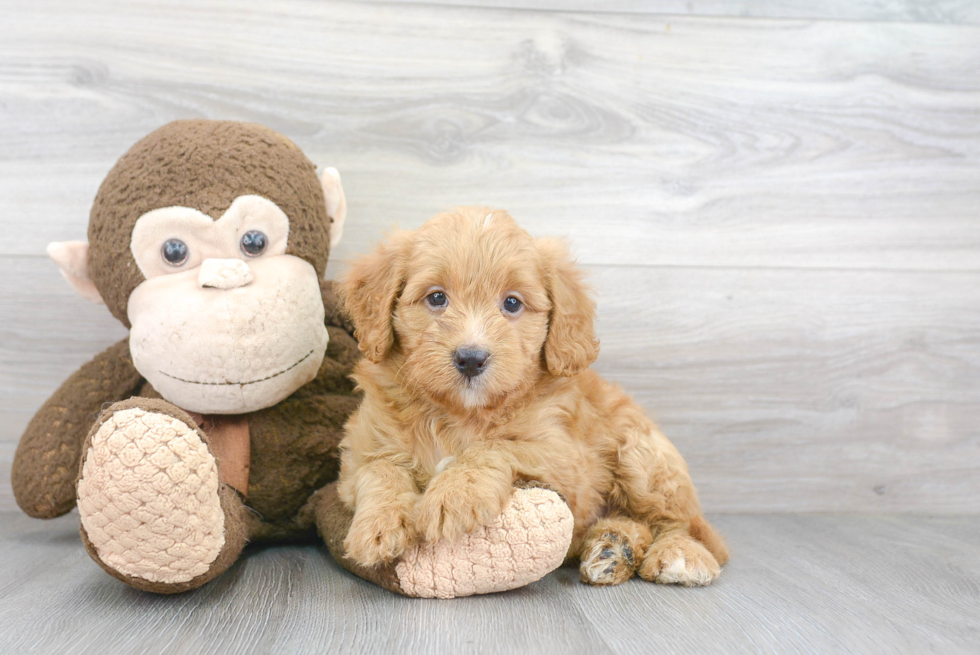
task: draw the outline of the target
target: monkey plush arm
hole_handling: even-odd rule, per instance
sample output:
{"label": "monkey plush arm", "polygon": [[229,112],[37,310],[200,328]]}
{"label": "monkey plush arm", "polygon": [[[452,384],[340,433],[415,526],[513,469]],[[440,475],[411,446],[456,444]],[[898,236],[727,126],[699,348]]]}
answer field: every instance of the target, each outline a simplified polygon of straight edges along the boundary
{"label": "monkey plush arm", "polygon": [[128,340],[124,339],[101,353],[70,376],[33,417],[19,443],[12,468],[12,486],[18,504],[25,513],[36,518],[53,518],[69,512],[75,505],[75,481],[78,475],[82,444],[104,404],[123,400],[135,394],[143,380],[130,359]]}

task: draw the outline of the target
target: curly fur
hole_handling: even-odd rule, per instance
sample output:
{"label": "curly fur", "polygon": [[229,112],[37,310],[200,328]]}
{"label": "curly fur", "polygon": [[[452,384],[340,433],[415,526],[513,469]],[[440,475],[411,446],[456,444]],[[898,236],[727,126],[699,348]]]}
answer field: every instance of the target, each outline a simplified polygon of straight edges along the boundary
{"label": "curly fur", "polygon": [[[434,217],[416,232],[396,232],[372,254],[357,261],[339,287],[366,359],[357,366],[354,378],[364,393],[364,402],[348,422],[342,448],[339,496],[356,513],[345,545],[349,554],[365,565],[391,561],[419,540],[455,539],[498,516],[515,480],[539,480],[563,494],[575,518],[575,531],[569,557],[582,557],[583,580],[597,584],[621,583],[635,572],[653,581],[694,585],[712,582],[729,556],[723,542],[704,519],[685,463],[675,448],[621,389],[588,369],[599,352],[593,329],[595,306],[563,242],[532,238],[504,212],[478,208],[462,208]],[[491,352],[485,372],[470,380],[453,366],[453,353],[462,346],[483,348]],[[434,309],[424,299],[435,289],[446,293],[448,306]],[[512,294],[524,302],[519,315],[503,311],[503,300]]]}

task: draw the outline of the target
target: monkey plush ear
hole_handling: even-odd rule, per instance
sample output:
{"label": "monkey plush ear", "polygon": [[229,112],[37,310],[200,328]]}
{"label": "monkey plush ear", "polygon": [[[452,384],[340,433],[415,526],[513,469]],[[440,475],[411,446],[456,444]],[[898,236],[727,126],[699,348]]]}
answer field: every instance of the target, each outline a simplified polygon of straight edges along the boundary
{"label": "monkey plush ear", "polygon": [[328,167],[323,172],[320,179],[326,203],[327,214],[331,218],[330,233],[330,245],[333,249],[340,243],[343,233],[343,228],[347,213],[346,200],[339,173],[336,168]]}
{"label": "monkey plush ear", "polygon": [[88,267],[88,256],[89,246],[87,242],[81,241],[73,241],[71,242],[55,242],[48,245],[47,254],[58,266],[61,273],[75,291],[90,301],[97,304],[104,304],[102,297],[89,276]]}
{"label": "monkey plush ear", "polygon": [[546,366],[553,375],[565,377],[573,376],[587,368],[598,357],[598,341],[594,333],[595,306],[582,279],[582,272],[575,265],[564,242],[551,239],[536,239],[537,245],[543,260],[548,291],[552,306],[544,352]]}

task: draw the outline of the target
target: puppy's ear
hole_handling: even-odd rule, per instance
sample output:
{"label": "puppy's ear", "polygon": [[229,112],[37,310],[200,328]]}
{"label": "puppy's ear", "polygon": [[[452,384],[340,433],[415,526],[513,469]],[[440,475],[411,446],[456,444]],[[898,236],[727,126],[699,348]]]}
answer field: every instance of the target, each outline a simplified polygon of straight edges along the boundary
{"label": "puppy's ear", "polygon": [[394,306],[403,286],[409,246],[407,232],[397,232],[385,243],[380,244],[373,253],[357,260],[349,271],[341,280],[337,289],[346,310],[353,322],[359,348],[370,361],[378,363],[386,356],[394,344],[393,317]]}
{"label": "puppy's ear", "polygon": [[582,272],[575,265],[564,242],[551,239],[537,239],[536,244],[542,256],[547,288],[552,307],[544,353],[546,367],[553,375],[566,377],[574,375],[586,369],[597,358],[599,345],[594,333],[595,304],[582,280]]}

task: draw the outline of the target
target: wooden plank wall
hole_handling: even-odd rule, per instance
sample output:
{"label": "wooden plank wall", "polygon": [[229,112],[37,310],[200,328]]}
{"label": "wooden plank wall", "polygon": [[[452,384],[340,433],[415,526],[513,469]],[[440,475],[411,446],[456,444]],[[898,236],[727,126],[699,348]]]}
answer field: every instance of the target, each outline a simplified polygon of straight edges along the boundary
{"label": "wooden plank wall", "polygon": [[84,238],[89,205],[105,172],[131,143],[164,122],[189,116],[259,121],[292,137],[316,162],[341,169],[351,208],[345,241],[332,257],[332,275],[395,224],[411,227],[453,204],[487,203],[507,208],[532,232],[568,236],[599,293],[600,370],[632,391],[686,454],[708,511],[848,511],[979,512],[980,506],[980,32],[980,2],[893,2],[638,2],[634,0],[446,0],[436,3],[271,1],[159,2],[38,0],[4,3],[0,34],[0,312],[0,509],[12,509],[8,472],[16,442],[35,409],[72,370],[125,333],[103,310],[73,296],[43,253],[48,241]]}

